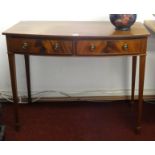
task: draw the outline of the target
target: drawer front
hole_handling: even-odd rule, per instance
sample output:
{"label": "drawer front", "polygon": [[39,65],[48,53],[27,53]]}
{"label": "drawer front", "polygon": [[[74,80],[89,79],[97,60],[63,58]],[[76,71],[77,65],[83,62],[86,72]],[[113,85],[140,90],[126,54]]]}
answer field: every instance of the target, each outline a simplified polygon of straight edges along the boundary
{"label": "drawer front", "polygon": [[76,46],[77,51],[77,55],[90,56],[108,55],[126,55],[135,54],[139,54],[141,50],[141,39],[133,39],[131,40],[81,40],[77,41]]}
{"label": "drawer front", "polygon": [[72,41],[70,40],[61,40],[43,39],[34,39],[16,38],[12,38],[8,40],[8,47],[10,52],[19,53],[39,54],[52,55],[71,55],[72,53]]}

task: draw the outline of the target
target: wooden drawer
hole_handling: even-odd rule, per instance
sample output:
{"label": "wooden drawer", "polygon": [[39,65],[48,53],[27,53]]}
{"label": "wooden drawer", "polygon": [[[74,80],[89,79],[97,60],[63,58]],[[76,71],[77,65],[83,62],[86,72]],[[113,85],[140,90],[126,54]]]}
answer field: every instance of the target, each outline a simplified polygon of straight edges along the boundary
{"label": "wooden drawer", "polygon": [[81,40],[77,41],[76,46],[77,51],[77,55],[90,56],[107,55],[126,55],[135,54],[139,54],[141,50],[141,39],[133,39],[131,40]]}
{"label": "wooden drawer", "polygon": [[18,38],[11,38],[9,39],[8,40],[8,44],[9,50],[10,52],[19,53],[26,53],[26,52],[31,54],[35,54],[58,55],[71,55],[72,53],[72,41],[70,40],[61,40],[43,39],[36,39]]}

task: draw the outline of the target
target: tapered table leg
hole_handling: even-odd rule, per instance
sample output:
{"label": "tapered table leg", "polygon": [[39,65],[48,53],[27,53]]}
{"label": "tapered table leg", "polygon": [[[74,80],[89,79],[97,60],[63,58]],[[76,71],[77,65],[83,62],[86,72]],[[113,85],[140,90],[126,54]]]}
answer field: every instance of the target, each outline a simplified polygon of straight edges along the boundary
{"label": "tapered table leg", "polygon": [[28,98],[28,103],[32,103],[31,92],[31,87],[30,74],[30,66],[29,55],[24,55],[25,61],[26,77],[27,86]]}
{"label": "tapered table leg", "polygon": [[11,83],[12,87],[13,101],[14,107],[13,105],[14,109],[15,125],[15,129],[18,130],[19,130],[20,125],[19,122],[19,118],[18,103],[18,98],[17,87],[16,72],[15,57],[16,56],[12,53],[8,53],[9,66],[10,70]]}
{"label": "tapered table leg", "polygon": [[145,67],[145,65],[146,55],[142,55],[140,56],[139,65],[139,91],[138,106],[137,121],[136,132],[139,133],[140,133],[141,129],[142,112],[143,108],[142,110],[143,104],[143,97],[144,83]]}
{"label": "tapered table leg", "polygon": [[131,104],[134,104],[135,88],[135,84],[136,76],[136,72],[137,60],[137,56],[133,56],[132,59],[132,80],[131,93]]}

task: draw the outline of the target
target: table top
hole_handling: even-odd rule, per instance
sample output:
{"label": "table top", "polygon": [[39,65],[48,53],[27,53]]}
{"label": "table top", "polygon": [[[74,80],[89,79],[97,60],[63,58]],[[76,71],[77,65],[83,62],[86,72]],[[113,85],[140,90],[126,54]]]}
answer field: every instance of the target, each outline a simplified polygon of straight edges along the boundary
{"label": "table top", "polygon": [[90,21],[21,21],[9,29],[3,32],[2,34],[7,35],[15,35],[36,36],[41,36],[70,37],[108,37],[106,38],[115,37],[137,37],[148,36],[149,34],[148,30],[145,27],[142,23],[137,22],[132,26],[130,30],[126,31],[115,30],[115,28],[110,22]]}

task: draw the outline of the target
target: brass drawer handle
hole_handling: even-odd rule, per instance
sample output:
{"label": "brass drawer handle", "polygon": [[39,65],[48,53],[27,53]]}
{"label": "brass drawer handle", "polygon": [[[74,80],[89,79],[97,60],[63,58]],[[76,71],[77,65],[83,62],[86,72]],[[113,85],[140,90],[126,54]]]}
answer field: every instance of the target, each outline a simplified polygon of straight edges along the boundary
{"label": "brass drawer handle", "polygon": [[26,42],[24,42],[22,46],[22,49],[27,49],[28,47],[28,43]]}
{"label": "brass drawer handle", "polygon": [[125,50],[128,50],[128,44],[126,43],[121,47]]}
{"label": "brass drawer handle", "polygon": [[53,46],[54,50],[57,51],[60,49],[60,44],[59,43],[55,43]]}
{"label": "brass drawer handle", "polygon": [[90,47],[90,51],[94,51],[96,48],[96,47],[93,43]]}

